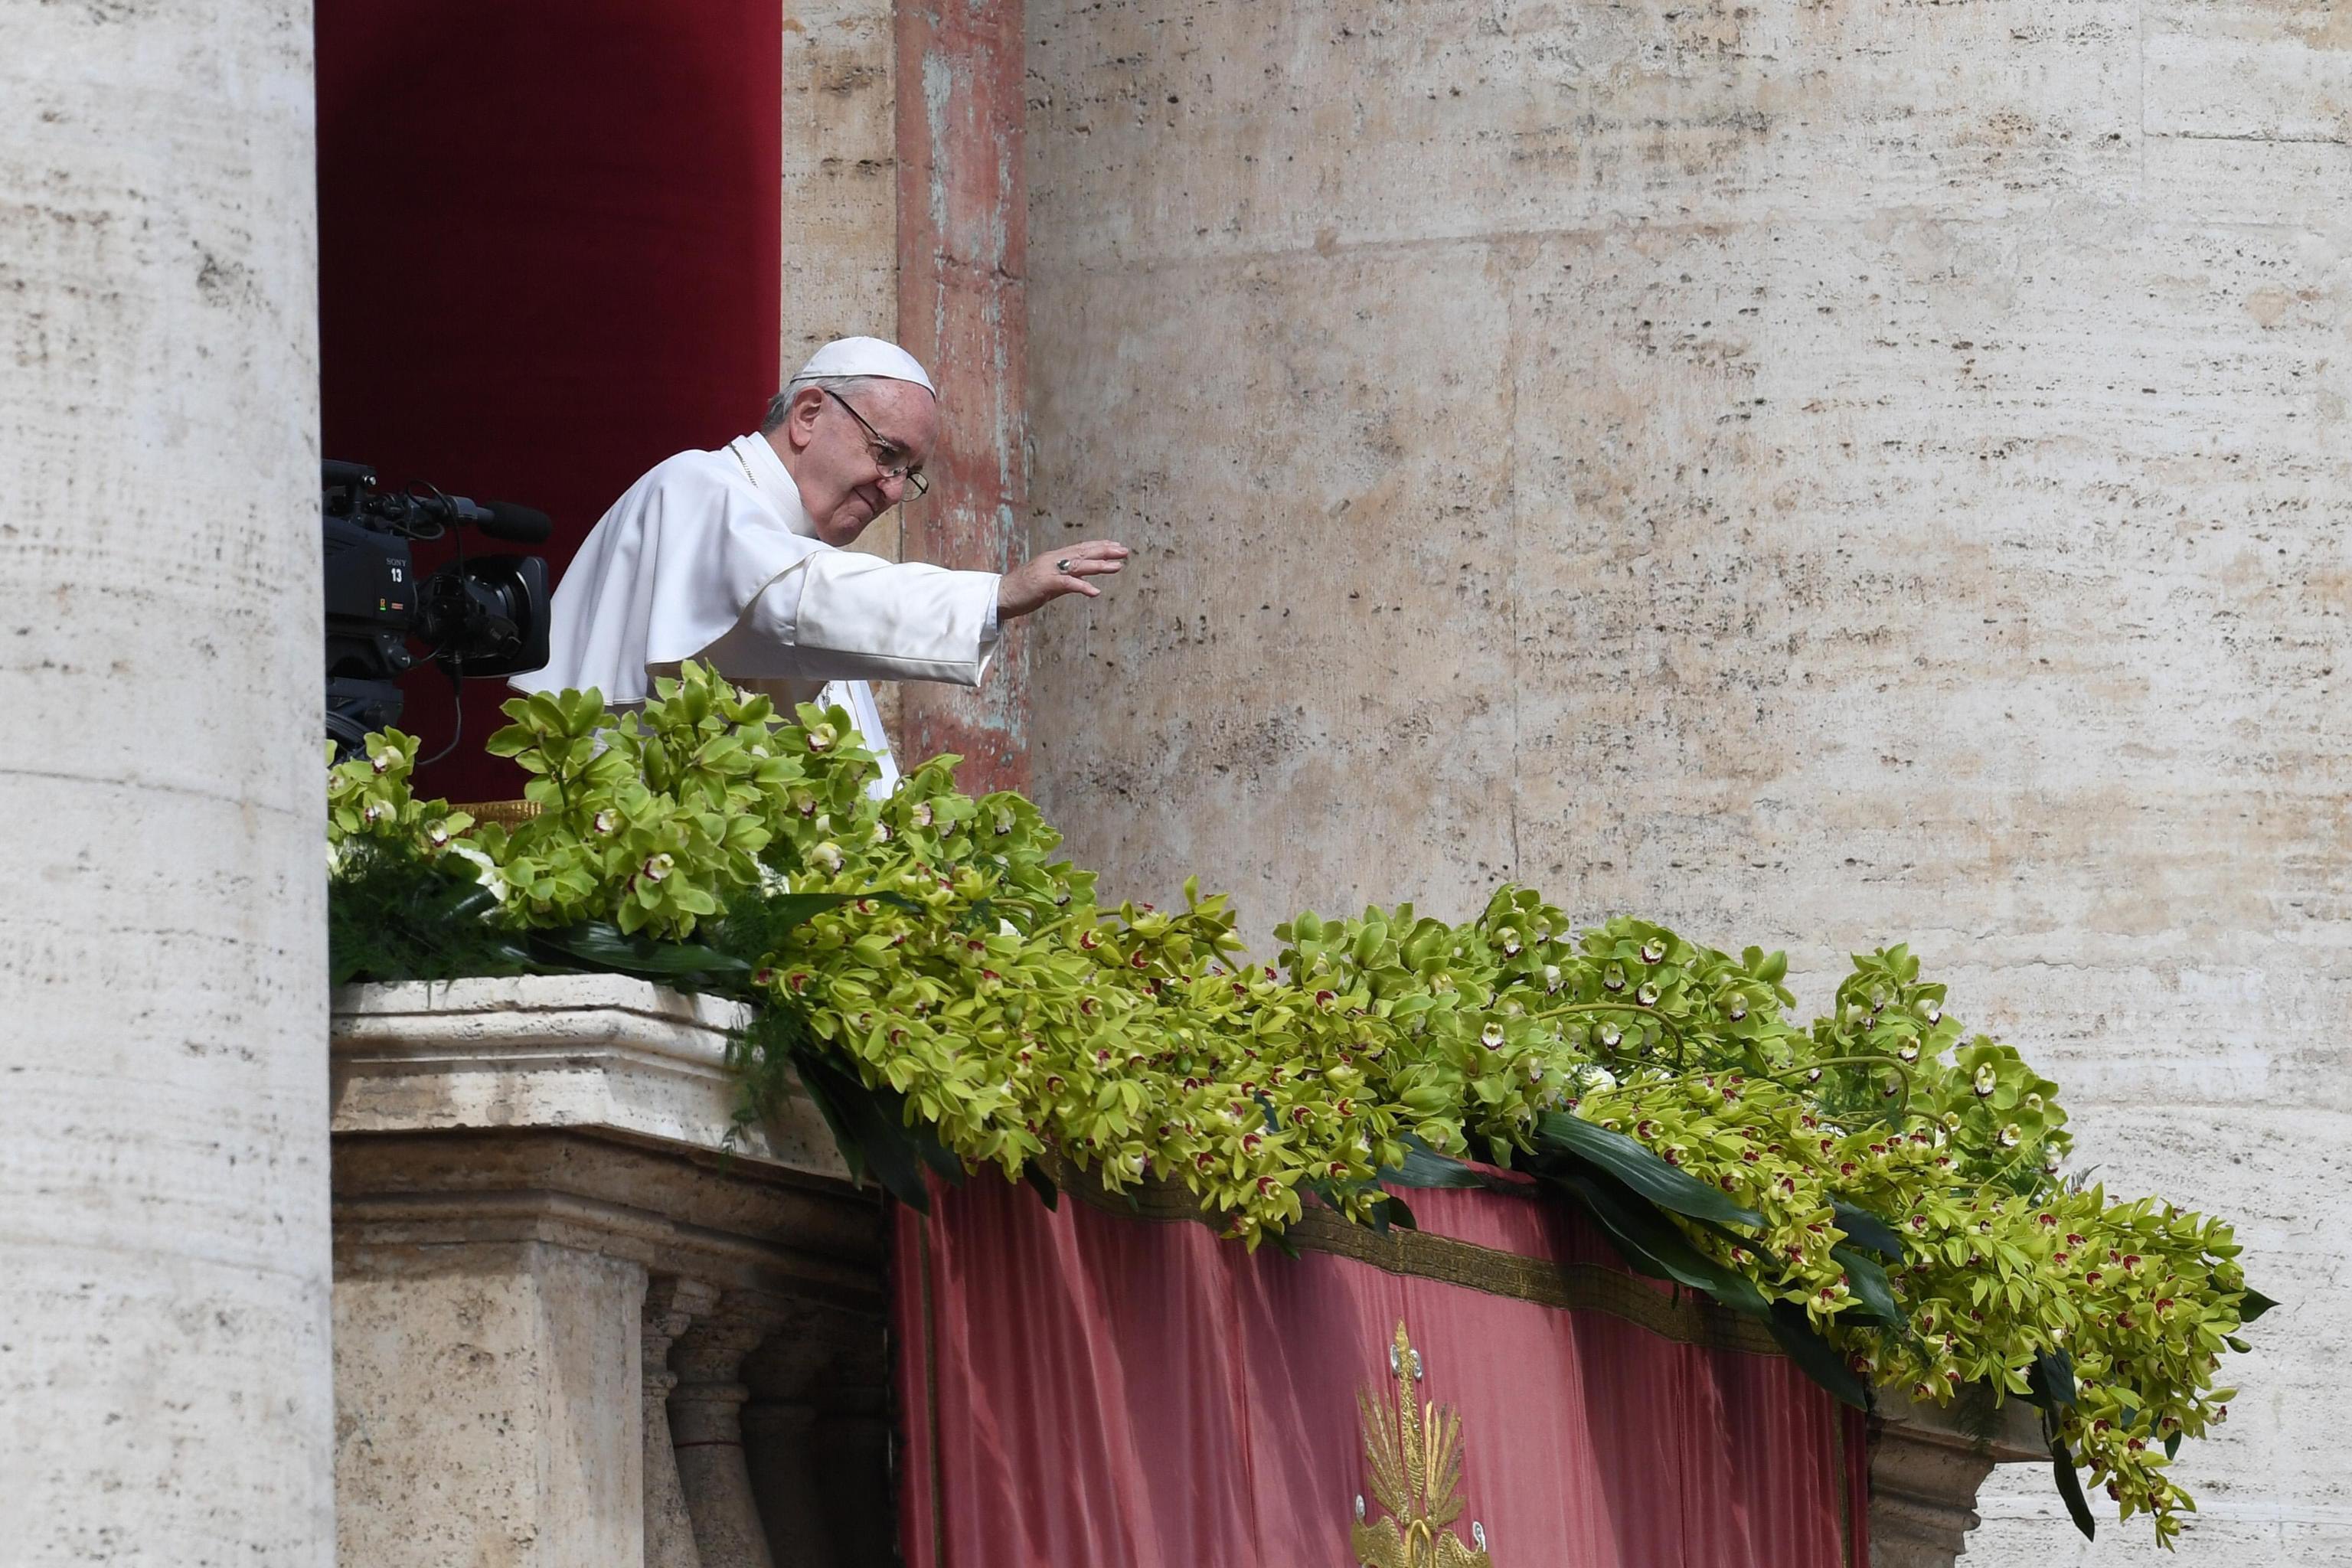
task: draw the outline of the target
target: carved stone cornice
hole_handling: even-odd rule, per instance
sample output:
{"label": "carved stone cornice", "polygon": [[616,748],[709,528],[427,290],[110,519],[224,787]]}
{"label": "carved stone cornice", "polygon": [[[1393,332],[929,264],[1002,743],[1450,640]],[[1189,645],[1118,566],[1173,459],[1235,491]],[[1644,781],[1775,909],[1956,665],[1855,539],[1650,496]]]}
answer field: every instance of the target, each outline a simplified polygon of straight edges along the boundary
{"label": "carved stone cornice", "polygon": [[798,1096],[769,1124],[737,1127],[737,1085],[725,1066],[726,1041],[742,1016],[738,1006],[616,975],[583,974],[347,986],[334,994],[330,1051],[334,1130],[337,1134],[509,1127],[589,1127],[658,1144],[735,1155],[843,1182],[849,1176],[822,1117]]}

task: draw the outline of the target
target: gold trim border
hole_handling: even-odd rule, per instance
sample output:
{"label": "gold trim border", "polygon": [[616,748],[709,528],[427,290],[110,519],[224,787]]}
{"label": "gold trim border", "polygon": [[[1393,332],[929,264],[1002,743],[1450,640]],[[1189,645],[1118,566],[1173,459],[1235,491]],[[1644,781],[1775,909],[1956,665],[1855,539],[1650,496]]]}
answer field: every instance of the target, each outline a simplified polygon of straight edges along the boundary
{"label": "gold trim border", "polygon": [[523,799],[455,804],[450,809],[465,813],[482,824],[493,822],[510,827],[542,815],[543,808],[538,802]]}
{"label": "gold trim border", "polygon": [[[1601,1312],[1671,1341],[1738,1353],[1780,1356],[1782,1352],[1766,1327],[1683,1289],[1659,1290],[1640,1276],[1595,1262],[1559,1263],[1416,1230],[1392,1227],[1384,1234],[1356,1225],[1328,1208],[1311,1206],[1283,1235],[1293,1246],[1364,1263],[1392,1275],[1423,1279],[1562,1310]],[[1215,1225],[1187,1190],[1173,1183],[1150,1182],[1127,1194],[1112,1194],[1066,1167],[1056,1173],[1064,1190],[1104,1213],[1165,1223],[1188,1220]]]}

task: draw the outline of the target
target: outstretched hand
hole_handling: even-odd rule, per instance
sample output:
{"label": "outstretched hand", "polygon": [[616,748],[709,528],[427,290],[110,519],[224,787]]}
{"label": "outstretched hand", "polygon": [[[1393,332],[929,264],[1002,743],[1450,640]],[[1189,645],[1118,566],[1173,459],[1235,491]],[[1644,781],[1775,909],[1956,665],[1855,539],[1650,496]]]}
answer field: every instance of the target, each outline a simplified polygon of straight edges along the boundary
{"label": "outstretched hand", "polygon": [[1130,552],[1127,546],[1111,541],[1095,541],[1064,548],[1032,561],[1002,575],[997,606],[1000,622],[1026,615],[1056,598],[1073,593],[1097,597],[1102,590],[1086,579],[1117,574]]}

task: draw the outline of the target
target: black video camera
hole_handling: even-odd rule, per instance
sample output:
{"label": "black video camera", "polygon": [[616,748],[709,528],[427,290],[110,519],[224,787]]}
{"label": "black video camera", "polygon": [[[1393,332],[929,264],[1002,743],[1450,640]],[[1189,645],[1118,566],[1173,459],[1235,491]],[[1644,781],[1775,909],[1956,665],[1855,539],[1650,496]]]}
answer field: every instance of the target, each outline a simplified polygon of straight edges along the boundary
{"label": "black video camera", "polygon": [[532,544],[547,539],[551,524],[545,513],[505,503],[480,504],[423,485],[402,491],[380,490],[374,472],[363,465],[329,460],[323,464],[324,571],[326,610],[326,729],[339,760],[360,752],[364,735],[397,721],[403,703],[396,679],[418,661],[409,639],[427,645],[423,656],[439,665],[451,678],[508,676],[541,668],[547,661],[550,598],[545,559],[518,554],[458,555],[419,583],[412,568],[410,542],[441,538],[453,525],[471,525],[491,538]]}

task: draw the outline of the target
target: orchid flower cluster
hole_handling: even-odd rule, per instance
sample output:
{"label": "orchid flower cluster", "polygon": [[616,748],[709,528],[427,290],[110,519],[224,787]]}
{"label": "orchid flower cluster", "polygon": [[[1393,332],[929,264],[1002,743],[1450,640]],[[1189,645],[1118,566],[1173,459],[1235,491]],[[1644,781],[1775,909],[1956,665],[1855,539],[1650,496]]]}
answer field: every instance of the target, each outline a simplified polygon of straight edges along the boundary
{"label": "orchid flower cluster", "polygon": [[[509,830],[413,797],[414,741],[388,731],[330,774],[331,842],[394,842],[494,889],[503,921],[530,929],[601,919],[651,938],[682,942],[733,907],[780,895],[833,900],[760,958],[755,987],[972,1168],[1076,1167],[1115,1192],[1150,1180],[1181,1183],[1246,1246],[1280,1233],[1314,1200],[1368,1224],[1384,1219],[1384,1178],[1426,1150],[1508,1166],[1527,1159],[1547,1118],[1572,1115],[1626,1136],[1763,1220],[1752,1231],[1675,1217],[1696,1249],[1806,1316],[1870,1383],[1945,1404],[1973,1385],[2025,1395],[2040,1356],[2063,1350],[2076,1385],[2054,1426],[2126,1516],[2146,1510],[2168,1543],[2192,1503],[2166,1470],[2179,1445],[2227,1415],[2218,1358],[2254,1310],[2229,1226],[2149,1198],[2122,1203],[2063,1178],[2070,1142],[2055,1089],[2007,1047],[1967,1033],[1903,947],[1856,957],[1830,1015],[1800,1028],[1780,954],[1721,952],[1629,918],[1582,931],[1530,890],[1504,887],[1475,920],[1456,925],[1401,906],[1334,921],[1306,912],[1279,927],[1274,963],[1248,959],[1226,900],[1187,886],[1182,908],[1098,907],[1093,876],[1055,857],[1060,837],[1019,794],[961,795],[947,756],[916,766],[886,799],[867,794],[876,769],[843,710],[803,706],[793,722],[693,664],[633,719],[615,720],[593,691],[518,699],[490,748],[524,767],[541,813]],[[1902,1241],[1884,1268],[1860,1267],[1839,1205],[1881,1216]]]}

